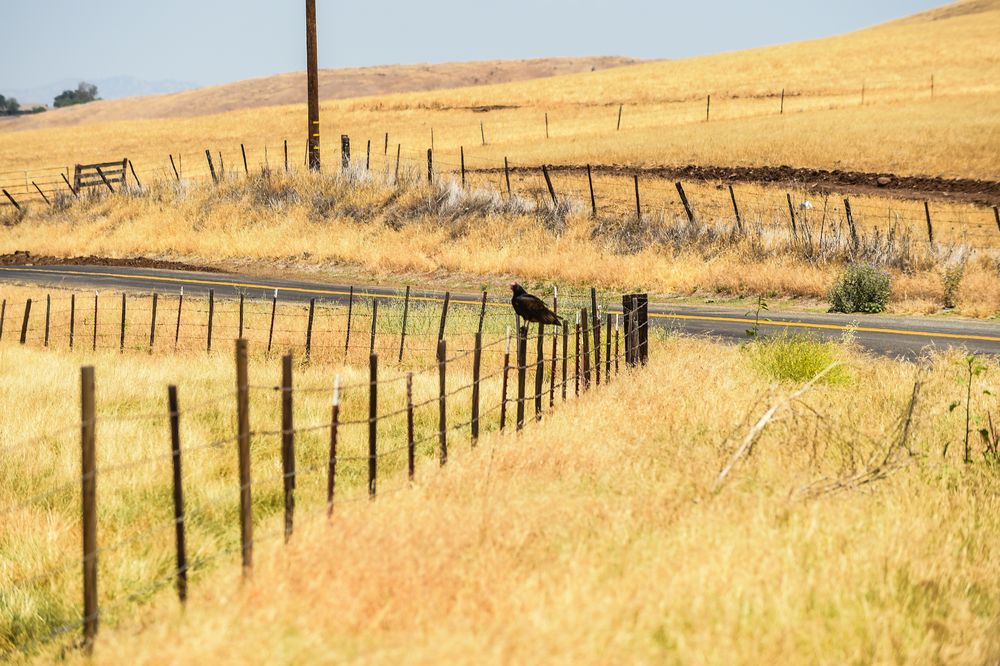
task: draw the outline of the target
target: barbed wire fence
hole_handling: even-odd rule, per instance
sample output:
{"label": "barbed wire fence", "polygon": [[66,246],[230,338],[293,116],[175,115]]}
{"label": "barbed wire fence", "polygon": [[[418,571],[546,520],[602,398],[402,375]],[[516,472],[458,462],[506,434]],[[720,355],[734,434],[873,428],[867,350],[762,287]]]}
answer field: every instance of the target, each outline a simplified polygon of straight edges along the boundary
{"label": "barbed wire fence", "polygon": [[[74,477],[0,508],[2,517],[49,506],[55,497],[78,511],[82,556],[51,556],[36,570],[24,572],[5,583],[5,595],[27,595],[37,586],[74,589],[73,574],[82,563],[82,607],[68,604],[54,617],[24,616],[11,624],[0,648],[2,658],[31,653],[78,631],[80,636],[65,647],[91,650],[100,625],[173,585],[182,605],[187,602],[190,579],[238,552],[245,575],[252,571],[255,545],[280,538],[287,542],[302,523],[335,520],[337,508],[404,491],[416,481],[418,458],[436,457],[439,466],[445,466],[457,442],[477,446],[482,433],[519,431],[557,409],[558,405],[599,387],[618,382],[624,369],[635,370],[648,363],[648,297],[644,294],[627,294],[622,298],[623,318],[605,311],[603,320],[592,307],[569,311],[559,326],[538,326],[534,334],[524,325],[484,344],[482,329],[475,331],[470,349],[450,349],[446,337],[437,339],[435,361],[420,368],[380,376],[378,351],[368,353],[368,380],[342,383],[338,374],[331,386],[297,385],[292,354],[282,355],[279,385],[253,383],[248,372],[248,339],[235,339],[235,388],[200,400],[195,409],[182,409],[177,385],[167,386],[167,407],[161,412],[99,414],[94,366],[81,367],[80,424],[3,446],[2,454],[30,453],[44,440],[65,441],[75,428],[80,432],[80,465]],[[229,456],[236,445],[237,479],[225,475],[223,482],[239,490],[239,538],[217,543],[218,534],[190,531],[220,512],[231,517],[216,497],[187,494],[185,466],[210,452]],[[102,544],[97,535],[108,516],[99,517],[97,485],[131,484],[137,474],[169,475],[170,507],[143,505],[143,524],[138,530],[112,529],[117,538]],[[172,532],[174,537],[172,553],[160,553],[142,581],[103,601],[98,588],[98,564],[141,544],[154,550]],[[161,454],[142,454],[109,464],[97,465],[102,442],[97,430],[114,432],[118,426],[153,422],[168,426],[170,449]],[[235,418],[223,435],[189,444],[182,442],[182,420],[213,416],[229,401],[235,403]],[[279,398],[281,423],[274,427],[251,427],[251,396]],[[329,420],[298,423],[294,404],[312,396],[330,396]],[[264,464],[264,479],[254,474],[252,462],[265,441],[280,440],[280,475]],[[329,447],[322,451],[296,451],[297,440],[326,433]],[[299,494],[306,483],[313,483],[323,499],[301,506]],[[405,384],[405,401],[387,406],[379,395]],[[271,504],[283,515],[278,529],[264,528]],[[190,543],[192,537],[214,541],[212,550]],[[471,379],[447,372],[451,369],[465,370],[471,361]],[[426,390],[427,396],[414,395],[415,380]],[[401,419],[403,437],[389,427]]]}

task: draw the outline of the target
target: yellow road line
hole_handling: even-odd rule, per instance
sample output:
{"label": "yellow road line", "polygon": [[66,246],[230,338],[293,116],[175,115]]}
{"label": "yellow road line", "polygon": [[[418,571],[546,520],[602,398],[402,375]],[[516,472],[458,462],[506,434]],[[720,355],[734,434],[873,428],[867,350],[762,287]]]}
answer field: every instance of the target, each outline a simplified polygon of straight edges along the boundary
{"label": "yellow road line", "polygon": [[[169,283],[235,287],[253,289],[274,290],[307,294],[348,296],[351,292],[343,290],[280,286],[211,279],[124,274],[111,272],[84,271],[13,267],[0,267],[0,271],[26,271],[59,275],[91,276]],[[993,342],[1000,342],[1000,336],[994,336],[885,328],[788,321],[772,321],[760,320],[762,325],[797,328],[845,331],[851,330],[861,332]],[[698,321],[714,321],[745,324],[753,324],[755,320],[749,318],[706,315],[690,315],[675,313],[651,313],[647,316],[657,319],[676,319]],[[369,293],[361,292],[361,295],[369,295],[389,299],[404,299],[403,295]],[[440,302],[442,297],[410,296],[412,301]],[[451,299],[452,303],[468,305],[481,305],[481,300]],[[507,308],[507,304],[487,301],[487,305]]]}

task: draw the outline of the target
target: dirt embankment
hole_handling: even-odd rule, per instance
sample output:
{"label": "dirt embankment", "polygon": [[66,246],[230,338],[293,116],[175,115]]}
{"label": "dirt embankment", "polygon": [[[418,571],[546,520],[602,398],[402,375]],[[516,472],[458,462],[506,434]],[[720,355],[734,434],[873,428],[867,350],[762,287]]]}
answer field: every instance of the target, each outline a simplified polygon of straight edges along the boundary
{"label": "dirt embankment", "polygon": [[186,271],[209,272],[223,272],[219,269],[206,265],[197,265],[180,262],[139,257],[111,258],[91,255],[74,257],[60,257],[45,255],[35,255],[25,251],[15,251],[14,253],[0,254],[0,265],[5,266],[47,265],[77,265],[127,267]]}
{"label": "dirt embankment", "polygon": [[[1000,182],[957,178],[953,179],[923,176],[900,176],[896,174],[802,168],[787,166],[705,166],[695,165],[639,167],[624,165],[592,165],[593,171],[599,174],[629,176],[636,174],[675,180],[736,182],[751,183],[853,195],[868,195],[919,200],[938,200],[987,206],[1000,205]],[[587,165],[553,165],[548,168],[554,172],[586,173]],[[540,168],[539,167],[514,167],[514,172]],[[494,168],[483,171],[498,172],[502,169]]]}

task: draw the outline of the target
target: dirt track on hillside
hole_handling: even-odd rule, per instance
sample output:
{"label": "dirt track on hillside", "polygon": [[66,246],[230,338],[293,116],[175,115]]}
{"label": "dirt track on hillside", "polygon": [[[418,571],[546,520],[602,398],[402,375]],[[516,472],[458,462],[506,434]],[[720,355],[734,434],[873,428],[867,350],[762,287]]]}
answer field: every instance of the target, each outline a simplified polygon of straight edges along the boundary
{"label": "dirt track on hillside", "polygon": [[78,265],[128,267],[139,268],[151,268],[169,270],[207,272],[222,272],[218,269],[210,266],[190,264],[179,262],[141,257],[110,258],[91,255],[74,257],[58,257],[46,255],[34,255],[26,251],[17,251],[13,253],[0,254],[0,266],[60,265]]}
{"label": "dirt track on hillside", "polygon": [[[821,193],[836,193],[848,195],[866,195],[917,200],[930,200],[990,206],[1000,205],[1000,181],[988,181],[968,179],[953,179],[922,176],[900,176],[896,174],[800,168],[785,166],[748,167],[744,166],[702,166],[698,165],[638,167],[623,165],[593,165],[594,173],[604,175],[630,176],[637,174],[642,176],[684,181],[701,181],[747,183],[811,190]],[[555,173],[586,174],[587,165],[553,165],[548,168]],[[541,167],[520,166],[510,169],[515,173],[536,170]],[[491,173],[502,172],[501,167],[482,170]]]}

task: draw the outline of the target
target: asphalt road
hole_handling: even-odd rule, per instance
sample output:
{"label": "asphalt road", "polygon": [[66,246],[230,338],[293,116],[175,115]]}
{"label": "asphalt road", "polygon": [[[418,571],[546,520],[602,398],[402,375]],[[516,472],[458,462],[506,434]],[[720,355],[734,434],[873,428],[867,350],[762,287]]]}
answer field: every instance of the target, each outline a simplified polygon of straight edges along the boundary
{"label": "asphalt road", "polygon": [[[350,287],[346,285],[225,274],[102,266],[0,266],[0,282],[79,289],[95,289],[108,291],[175,292],[183,288],[186,294],[205,294],[212,288],[218,297],[232,297],[242,293],[251,298],[271,298],[277,288],[281,299],[307,301],[312,298],[334,302],[346,301]],[[783,331],[807,332],[823,338],[840,338],[850,331],[858,343],[877,354],[915,358],[925,349],[958,346],[974,353],[1000,356],[1000,323],[949,318],[930,318],[776,312],[765,312],[761,327],[762,335]],[[754,323],[745,310],[728,307],[671,305],[650,303],[650,324],[692,335],[707,335],[733,341],[746,339],[746,330]],[[355,296],[403,299],[402,288],[365,286],[354,288]],[[451,293],[451,305],[478,307],[482,294]],[[440,302],[444,293],[432,290],[411,290],[411,301]],[[510,307],[505,284],[488,300],[491,307]]]}

